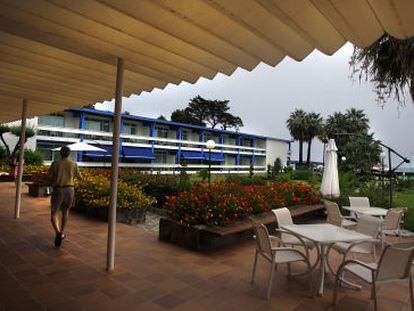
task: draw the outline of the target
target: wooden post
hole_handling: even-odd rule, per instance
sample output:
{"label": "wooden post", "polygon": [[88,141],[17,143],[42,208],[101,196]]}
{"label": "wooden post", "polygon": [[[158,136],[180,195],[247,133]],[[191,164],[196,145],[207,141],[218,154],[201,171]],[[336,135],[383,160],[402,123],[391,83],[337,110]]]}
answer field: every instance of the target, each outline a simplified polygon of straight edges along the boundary
{"label": "wooden post", "polygon": [[16,187],[15,202],[15,219],[20,219],[21,199],[22,185],[24,154],[25,137],[26,131],[27,106],[27,102],[24,98],[22,102],[21,125],[19,141],[19,148],[18,167]]}
{"label": "wooden post", "polygon": [[120,144],[120,130],[122,106],[123,81],[124,63],[123,58],[117,58],[117,70],[115,94],[115,101],[113,125],[113,137],[112,166],[110,196],[110,202],[108,214],[108,230],[107,253],[107,271],[113,271],[114,267],[115,248],[116,228],[116,219],[118,183],[119,148]]}

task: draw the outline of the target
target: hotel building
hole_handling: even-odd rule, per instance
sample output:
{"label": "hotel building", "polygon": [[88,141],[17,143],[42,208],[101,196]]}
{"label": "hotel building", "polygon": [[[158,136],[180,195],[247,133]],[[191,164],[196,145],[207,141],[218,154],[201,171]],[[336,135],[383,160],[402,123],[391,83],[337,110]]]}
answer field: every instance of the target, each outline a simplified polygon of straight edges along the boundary
{"label": "hotel building", "polygon": [[[280,158],[283,165],[287,165],[289,160],[291,141],[283,139],[273,138],[247,133],[216,129],[126,114],[122,114],[121,124],[120,166],[138,168],[148,171],[159,171],[170,172],[179,171],[183,165],[188,172],[195,171],[208,166],[210,157],[209,151],[204,147],[209,139],[216,141],[216,146],[211,152],[211,166],[213,171],[217,173],[247,173],[253,164],[254,173],[261,173],[266,172],[267,164],[273,164],[276,158]],[[50,150],[58,147],[76,142],[80,140],[105,150],[101,152],[79,152],[74,156],[80,166],[95,167],[105,167],[111,165],[112,146],[113,112],[87,108],[80,109],[70,109],[56,114],[41,116],[34,120],[33,124],[36,128],[36,135],[28,147],[42,151],[46,163],[50,163],[58,154]]]}

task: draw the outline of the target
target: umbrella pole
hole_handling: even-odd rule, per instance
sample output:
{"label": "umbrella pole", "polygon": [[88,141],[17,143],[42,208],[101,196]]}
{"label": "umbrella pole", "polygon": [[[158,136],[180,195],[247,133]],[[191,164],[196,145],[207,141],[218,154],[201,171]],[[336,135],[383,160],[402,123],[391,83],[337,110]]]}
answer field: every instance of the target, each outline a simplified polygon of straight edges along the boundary
{"label": "umbrella pole", "polygon": [[113,139],[112,162],[111,187],[110,190],[110,201],[108,217],[108,231],[107,254],[107,271],[114,271],[115,244],[116,232],[116,207],[117,205],[118,179],[119,153],[120,129],[122,106],[123,75],[124,71],[124,62],[122,58],[117,58],[117,74],[116,78],[115,101],[113,127]]}

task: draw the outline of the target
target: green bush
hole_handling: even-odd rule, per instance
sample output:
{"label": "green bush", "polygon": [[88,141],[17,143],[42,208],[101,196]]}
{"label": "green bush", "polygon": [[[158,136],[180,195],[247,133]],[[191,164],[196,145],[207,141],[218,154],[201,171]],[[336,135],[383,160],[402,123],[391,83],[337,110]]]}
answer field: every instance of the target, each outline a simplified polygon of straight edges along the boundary
{"label": "green bush", "polygon": [[146,194],[151,196],[155,198],[157,202],[155,206],[159,208],[163,208],[167,196],[177,195],[181,190],[188,189],[190,185],[189,179],[186,175],[182,175],[176,176],[177,175],[151,174],[146,174],[138,171],[132,170],[128,170],[121,175],[121,179],[126,183],[140,187]]}
{"label": "green bush", "polygon": [[199,170],[197,175],[203,180],[201,181],[206,181],[208,178],[209,174],[209,170],[205,168],[204,168],[200,170]]}
{"label": "green bush", "polygon": [[292,179],[297,180],[302,180],[307,181],[311,179],[313,174],[315,173],[308,169],[297,169],[292,172]]}
{"label": "green bush", "polygon": [[7,156],[5,147],[4,147],[0,145],[0,160],[2,160],[6,159]]}
{"label": "green bush", "polygon": [[250,176],[238,175],[234,174],[230,174],[226,176],[225,181],[229,183],[233,183],[240,184],[244,186],[255,185],[266,185],[267,181],[265,177],[256,175]]}
{"label": "green bush", "polygon": [[28,165],[42,165],[43,163],[43,155],[40,151],[36,150],[25,149],[24,154],[24,163]]}

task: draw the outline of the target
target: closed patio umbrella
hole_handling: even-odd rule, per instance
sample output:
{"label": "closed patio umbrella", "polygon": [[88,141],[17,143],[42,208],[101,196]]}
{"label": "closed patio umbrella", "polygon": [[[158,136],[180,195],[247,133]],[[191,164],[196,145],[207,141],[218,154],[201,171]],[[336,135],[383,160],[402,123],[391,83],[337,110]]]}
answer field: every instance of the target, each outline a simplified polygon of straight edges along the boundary
{"label": "closed patio umbrella", "polygon": [[337,149],[336,144],[334,139],[330,139],[327,147],[325,151],[325,161],[324,166],[323,177],[321,187],[321,192],[324,196],[332,198],[340,196],[339,179],[338,172],[337,153]]}

